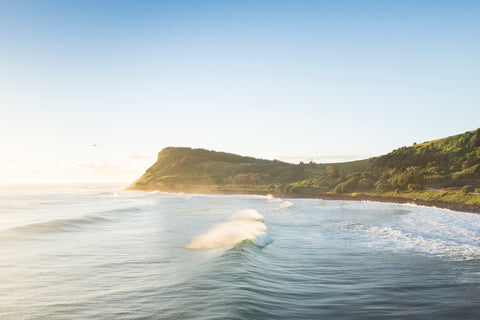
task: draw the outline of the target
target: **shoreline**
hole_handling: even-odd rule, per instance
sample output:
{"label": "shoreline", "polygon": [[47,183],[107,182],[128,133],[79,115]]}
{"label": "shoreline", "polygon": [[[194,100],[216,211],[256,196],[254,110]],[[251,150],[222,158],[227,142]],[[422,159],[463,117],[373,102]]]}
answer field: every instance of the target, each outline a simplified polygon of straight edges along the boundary
{"label": "shoreline", "polygon": [[348,194],[331,194],[327,193],[311,194],[298,194],[282,193],[258,191],[232,190],[221,190],[203,189],[175,191],[164,191],[153,189],[149,189],[127,188],[126,191],[138,191],[151,192],[156,191],[170,193],[204,194],[227,195],[258,195],[262,196],[271,195],[278,198],[303,199],[339,200],[356,201],[367,201],[397,204],[410,204],[442,209],[448,209],[453,211],[480,214],[480,205],[468,204],[456,202],[450,202],[434,200],[425,200],[388,196],[366,195],[362,194],[353,196]]}
{"label": "shoreline", "polygon": [[399,204],[412,204],[418,206],[422,206],[434,208],[444,209],[453,210],[451,211],[470,213],[480,214],[480,206],[455,202],[450,202],[430,200],[413,199],[397,197],[385,196],[361,195],[355,196],[338,194],[340,195],[332,194],[323,194],[313,197],[308,196],[304,197],[295,197],[298,198],[310,198],[326,200],[335,200],[358,201],[367,201],[384,203]]}

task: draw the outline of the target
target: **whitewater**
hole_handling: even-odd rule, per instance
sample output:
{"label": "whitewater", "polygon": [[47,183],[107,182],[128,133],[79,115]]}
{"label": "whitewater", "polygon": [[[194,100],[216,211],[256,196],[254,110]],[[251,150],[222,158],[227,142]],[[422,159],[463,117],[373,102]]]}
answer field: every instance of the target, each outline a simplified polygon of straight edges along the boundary
{"label": "whitewater", "polygon": [[480,215],[411,205],[347,201],[330,201],[314,199],[282,199],[268,196],[176,194],[126,191],[115,185],[0,185],[0,319],[352,319],[476,319],[480,311]]}

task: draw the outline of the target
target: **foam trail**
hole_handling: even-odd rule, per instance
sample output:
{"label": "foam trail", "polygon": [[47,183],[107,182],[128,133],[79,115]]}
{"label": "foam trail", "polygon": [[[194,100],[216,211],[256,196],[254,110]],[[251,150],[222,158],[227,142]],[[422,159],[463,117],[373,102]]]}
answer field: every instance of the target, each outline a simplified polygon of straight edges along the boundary
{"label": "foam trail", "polygon": [[272,241],[268,235],[266,225],[262,222],[263,216],[253,209],[247,209],[241,211],[234,215],[228,220],[220,222],[207,232],[199,236],[186,245],[186,248],[191,249],[211,249],[225,247],[232,247],[245,240],[251,240],[258,246],[263,247]]}

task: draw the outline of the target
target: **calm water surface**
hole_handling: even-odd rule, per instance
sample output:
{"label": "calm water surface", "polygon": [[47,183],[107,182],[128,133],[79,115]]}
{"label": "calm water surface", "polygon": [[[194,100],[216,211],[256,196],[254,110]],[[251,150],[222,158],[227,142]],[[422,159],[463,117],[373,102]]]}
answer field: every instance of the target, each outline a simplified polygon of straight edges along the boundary
{"label": "calm water surface", "polygon": [[115,186],[67,186],[0,186],[0,319],[323,319],[476,319],[480,313],[480,215],[430,208],[382,203],[289,199],[255,196],[223,196],[126,192]]}

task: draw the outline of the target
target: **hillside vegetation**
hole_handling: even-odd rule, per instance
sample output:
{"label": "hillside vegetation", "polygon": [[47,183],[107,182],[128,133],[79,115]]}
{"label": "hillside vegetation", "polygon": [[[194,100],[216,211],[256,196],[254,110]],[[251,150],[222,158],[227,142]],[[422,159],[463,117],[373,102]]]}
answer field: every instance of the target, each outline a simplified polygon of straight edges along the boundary
{"label": "hillside vegetation", "polygon": [[386,155],[359,161],[327,164],[308,163],[292,164],[276,160],[272,161],[201,149],[168,147],[159,152],[157,162],[151,166],[142,177],[133,183],[130,188],[136,190],[156,190],[170,192],[229,193],[252,193],[315,197],[323,194],[344,195],[367,195],[466,203],[480,205],[480,129],[466,133],[397,149]]}

